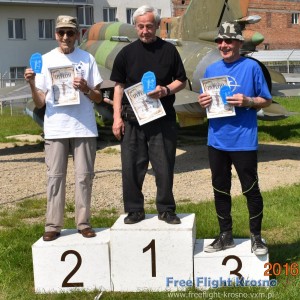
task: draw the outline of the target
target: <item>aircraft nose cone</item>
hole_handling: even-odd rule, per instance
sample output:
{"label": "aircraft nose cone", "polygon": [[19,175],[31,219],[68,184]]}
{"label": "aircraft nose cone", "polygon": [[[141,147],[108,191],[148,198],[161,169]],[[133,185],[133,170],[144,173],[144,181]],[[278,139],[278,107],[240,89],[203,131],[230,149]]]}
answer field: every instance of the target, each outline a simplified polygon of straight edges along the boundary
{"label": "aircraft nose cone", "polygon": [[263,42],[264,41],[264,37],[261,33],[257,32],[254,32],[253,36],[252,34],[252,42],[256,45],[257,45]]}
{"label": "aircraft nose cone", "polygon": [[263,42],[264,38],[264,36],[260,33],[259,32],[247,29],[243,31],[243,36],[245,40],[244,43],[249,44],[253,44],[251,45],[256,46]]}

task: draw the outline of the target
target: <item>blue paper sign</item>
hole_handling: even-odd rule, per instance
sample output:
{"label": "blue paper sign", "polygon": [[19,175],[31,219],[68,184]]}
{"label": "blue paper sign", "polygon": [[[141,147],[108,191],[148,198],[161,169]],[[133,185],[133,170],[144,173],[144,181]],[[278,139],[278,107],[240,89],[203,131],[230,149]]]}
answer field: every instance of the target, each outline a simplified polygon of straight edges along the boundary
{"label": "blue paper sign", "polygon": [[30,60],[30,66],[35,73],[41,73],[42,65],[42,55],[39,53],[35,53],[31,55]]}
{"label": "blue paper sign", "polygon": [[224,104],[227,104],[226,97],[233,96],[233,94],[230,87],[226,85],[225,85],[221,87],[220,90],[220,95],[222,100]]}
{"label": "blue paper sign", "polygon": [[156,87],[156,78],[154,73],[150,71],[147,71],[143,76],[141,81],[143,86],[144,93],[146,94],[151,91],[153,91]]}

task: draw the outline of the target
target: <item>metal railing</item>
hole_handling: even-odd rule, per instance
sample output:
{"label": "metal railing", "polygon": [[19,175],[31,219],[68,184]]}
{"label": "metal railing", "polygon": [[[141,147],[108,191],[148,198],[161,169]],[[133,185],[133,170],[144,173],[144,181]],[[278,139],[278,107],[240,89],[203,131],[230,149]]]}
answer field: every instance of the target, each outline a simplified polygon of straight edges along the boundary
{"label": "metal railing", "polygon": [[15,115],[21,115],[25,114],[26,105],[29,100],[28,98],[23,98],[25,99],[7,100],[1,100],[0,98],[0,115],[8,115],[8,114],[12,116]]}

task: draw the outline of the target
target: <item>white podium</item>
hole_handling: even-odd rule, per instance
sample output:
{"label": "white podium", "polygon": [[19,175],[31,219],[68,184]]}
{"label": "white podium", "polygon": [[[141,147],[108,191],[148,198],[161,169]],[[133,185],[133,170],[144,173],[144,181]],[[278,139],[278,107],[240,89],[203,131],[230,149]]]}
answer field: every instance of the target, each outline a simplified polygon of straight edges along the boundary
{"label": "white podium", "polygon": [[157,216],[148,214],[145,220],[135,224],[124,224],[124,218],[127,216],[122,214],[111,228],[111,269],[112,289],[115,291],[171,291],[184,289],[193,285],[193,254],[195,239],[195,214],[179,214],[182,224],[171,225],[159,220]]}
{"label": "white podium", "polygon": [[62,231],[60,237],[54,241],[44,242],[42,238],[32,245],[33,264],[35,291],[37,293],[44,293],[67,292],[77,290],[91,290],[95,289],[111,291],[109,248],[110,230],[105,228],[93,228],[98,236],[91,238],[85,238],[74,229],[66,229]]}
{"label": "white podium", "polygon": [[270,281],[268,276],[264,275],[267,269],[265,265],[269,260],[268,254],[261,256],[257,256],[253,253],[251,253],[251,243],[250,239],[234,239],[236,247],[212,253],[207,253],[203,251],[204,247],[212,243],[214,239],[197,239],[195,244],[194,261],[194,281],[195,287],[201,289],[216,288],[222,286],[258,286],[265,287],[272,286],[275,282]]}

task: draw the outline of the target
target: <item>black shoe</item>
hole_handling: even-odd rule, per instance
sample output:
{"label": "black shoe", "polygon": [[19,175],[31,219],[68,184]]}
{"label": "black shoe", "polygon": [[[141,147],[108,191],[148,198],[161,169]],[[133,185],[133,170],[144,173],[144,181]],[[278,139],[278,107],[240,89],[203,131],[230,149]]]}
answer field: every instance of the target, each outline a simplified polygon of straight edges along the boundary
{"label": "black shoe", "polygon": [[255,235],[251,233],[251,252],[258,256],[265,255],[268,253],[268,249],[265,243],[262,241],[260,233],[259,235]]}
{"label": "black shoe", "polygon": [[129,212],[127,216],[124,219],[124,223],[127,224],[134,224],[139,222],[145,219],[145,213],[143,212]]}
{"label": "black shoe", "polygon": [[176,213],[168,211],[164,212],[158,214],[158,219],[164,221],[169,224],[180,224],[181,222],[180,218],[176,215]]}
{"label": "black shoe", "polygon": [[56,239],[60,236],[60,232],[52,231],[47,231],[49,232],[45,232],[43,235],[43,240],[46,241],[52,241]]}
{"label": "black shoe", "polygon": [[211,253],[227,249],[235,247],[234,241],[232,236],[232,232],[230,231],[225,231],[227,232],[220,233],[219,237],[214,240],[211,244],[205,247],[204,251],[210,253]]}
{"label": "black shoe", "polygon": [[78,233],[82,234],[83,237],[87,238],[91,238],[96,236],[96,234],[94,230],[90,227],[87,227],[87,228],[80,230],[78,230]]}

